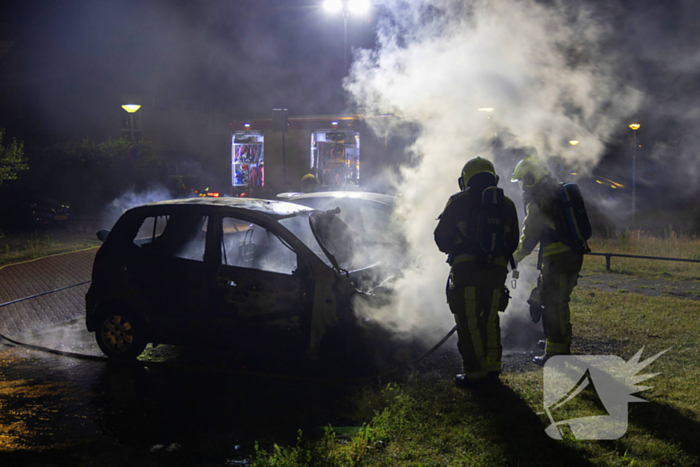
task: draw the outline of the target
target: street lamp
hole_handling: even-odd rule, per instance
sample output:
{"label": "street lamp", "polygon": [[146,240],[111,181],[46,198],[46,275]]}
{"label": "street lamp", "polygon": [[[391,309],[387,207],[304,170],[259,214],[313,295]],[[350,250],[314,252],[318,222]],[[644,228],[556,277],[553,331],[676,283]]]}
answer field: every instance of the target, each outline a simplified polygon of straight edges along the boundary
{"label": "street lamp", "polygon": [[368,13],[370,6],[370,0],[323,0],[323,9],[332,14],[342,13],[344,25],[344,71],[347,71],[347,19],[350,14],[356,14],[358,15]]}
{"label": "street lamp", "polygon": [[130,121],[130,131],[131,141],[133,142],[135,141],[134,126],[134,122],[133,118],[134,114],[140,109],[141,105],[135,104],[126,104],[121,106],[123,109],[129,113]]}
{"label": "street lamp", "polygon": [[638,123],[630,123],[629,128],[633,130],[633,159],[632,182],[632,219],[634,220],[636,213],[636,192],[635,175],[636,153],[637,144],[636,139],[636,131],[642,126]]}
{"label": "street lamp", "polygon": [[579,144],[579,141],[577,140],[570,140],[569,143],[570,145],[575,146]]}

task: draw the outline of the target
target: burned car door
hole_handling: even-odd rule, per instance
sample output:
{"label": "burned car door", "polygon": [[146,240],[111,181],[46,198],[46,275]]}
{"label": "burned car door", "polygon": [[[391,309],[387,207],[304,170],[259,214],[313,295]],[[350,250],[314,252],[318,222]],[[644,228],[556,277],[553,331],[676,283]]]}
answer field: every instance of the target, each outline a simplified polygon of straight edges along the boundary
{"label": "burned car door", "polygon": [[216,275],[216,294],[219,304],[214,310],[216,314],[215,322],[228,327],[234,323],[234,334],[244,337],[254,336],[257,341],[265,336],[271,339],[306,339],[298,331],[308,328],[310,317],[310,271],[304,260],[300,260],[296,251],[277,235],[260,224],[229,216],[221,219],[219,232],[220,244],[220,260]]}
{"label": "burned car door", "polygon": [[127,261],[127,268],[150,303],[151,315],[147,318],[150,320],[154,341],[176,343],[196,337],[194,333],[198,330],[197,321],[207,300],[207,265],[205,258],[209,217],[198,211],[184,209],[145,215],[133,242],[138,248],[131,250],[131,254]]}

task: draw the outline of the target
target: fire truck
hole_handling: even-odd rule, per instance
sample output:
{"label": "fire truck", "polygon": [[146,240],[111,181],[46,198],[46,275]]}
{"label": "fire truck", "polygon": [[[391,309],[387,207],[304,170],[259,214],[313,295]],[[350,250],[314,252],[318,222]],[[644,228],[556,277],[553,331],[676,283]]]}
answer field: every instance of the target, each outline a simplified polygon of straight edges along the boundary
{"label": "fire truck", "polygon": [[396,167],[405,160],[405,148],[410,143],[415,130],[411,125],[389,115],[374,116],[350,115],[287,117],[286,113],[276,116],[273,110],[273,118],[265,119],[238,120],[231,122],[231,195],[270,198],[281,192],[300,191],[300,181],[303,176],[310,173],[318,178],[322,190],[329,191],[345,190],[384,191],[382,172]]}

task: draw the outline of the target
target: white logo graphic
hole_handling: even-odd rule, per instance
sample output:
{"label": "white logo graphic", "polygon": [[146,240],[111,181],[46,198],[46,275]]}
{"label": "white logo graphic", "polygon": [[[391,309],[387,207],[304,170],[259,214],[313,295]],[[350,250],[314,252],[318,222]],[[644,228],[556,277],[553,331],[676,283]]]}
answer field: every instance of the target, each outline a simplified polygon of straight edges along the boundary
{"label": "white logo graphic", "polygon": [[[618,439],[626,433],[628,425],[628,402],[647,402],[631,395],[650,388],[649,386],[636,386],[641,382],[658,375],[659,373],[639,375],[636,374],[670,349],[667,349],[641,362],[639,360],[644,348],[642,348],[627,362],[616,356],[587,356],[563,355],[551,357],[544,366],[544,409],[551,423],[544,431],[553,439],[562,439],[562,425],[568,425],[577,440],[607,440]],[[551,412],[560,408],[587,388],[595,393],[608,415],[599,415],[573,418],[556,422]]]}

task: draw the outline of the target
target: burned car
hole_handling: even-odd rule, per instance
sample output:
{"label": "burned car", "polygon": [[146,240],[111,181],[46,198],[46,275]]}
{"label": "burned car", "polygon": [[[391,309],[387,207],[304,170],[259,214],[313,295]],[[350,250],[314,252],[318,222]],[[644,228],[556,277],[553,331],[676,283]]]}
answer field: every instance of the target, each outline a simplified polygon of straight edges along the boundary
{"label": "burned car", "polygon": [[372,284],[366,283],[367,273],[377,265],[359,264],[357,250],[364,247],[337,215],[338,211],[317,211],[300,205],[278,201],[238,198],[197,198],[164,201],[138,206],[125,212],[110,231],[102,231],[97,234],[104,242],[95,257],[92,282],[86,297],[86,324],[89,331],[94,332],[98,345],[107,356],[118,359],[136,358],[148,343],[184,345],[223,345],[265,351],[306,354],[314,358],[323,358],[326,349],[346,348],[342,341],[353,342],[353,352],[361,353],[359,336],[367,335],[369,325],[355,319],[351,306],[354,295],[372,298]]}

